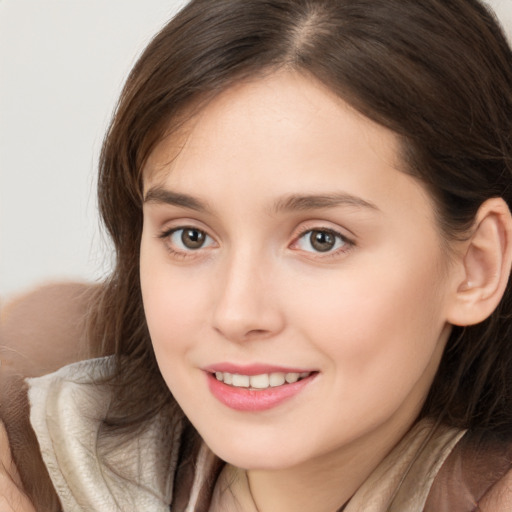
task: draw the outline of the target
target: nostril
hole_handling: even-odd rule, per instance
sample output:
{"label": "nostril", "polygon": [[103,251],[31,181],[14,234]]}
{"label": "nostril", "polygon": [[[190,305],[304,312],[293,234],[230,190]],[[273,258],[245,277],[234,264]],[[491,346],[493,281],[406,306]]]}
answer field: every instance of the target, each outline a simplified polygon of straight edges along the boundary
{"label": "nostril", "polygon": [[261,335],[266,333],[268,331],[266,331],[262,329],[253,329],[255,330],[251,330],[245,335],[248,337],[254,335]]}

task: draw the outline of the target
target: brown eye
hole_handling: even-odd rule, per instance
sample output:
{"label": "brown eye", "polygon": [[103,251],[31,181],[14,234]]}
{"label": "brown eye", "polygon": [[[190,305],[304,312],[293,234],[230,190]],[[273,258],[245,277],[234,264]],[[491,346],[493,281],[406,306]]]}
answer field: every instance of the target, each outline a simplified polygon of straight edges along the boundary
{"label": "brown eye", "polygon": [[183,227],[164,232],[159,236],[166,241],[166,245],[173,250],[184,253],[215,246],[214,240],[204,231],[194,227]]}
{"label": "brown eye", "polygon": [[299,237],[296,243],[296,247],[306,252],[317,253],[322,253],[335,252],[338,250],[348,250],[353,244],[338,232],[328,229],[313,229],[305,232]]}
{"label": "brown eye", "polygon": [[181,241],[185,247],[192,250],[201,248],[204,244],[206,240],[206,234],[202,231],[197,229],[191,228],[186,228],[182,230],[181,237]]}
{"label": "brown eye", "polygon": [[336,238],[334,234],[328,231],[318,231],[314,230],[310,232],[310,244],[316,251],[321,252],[326,252],[333,249],[336,244]]}

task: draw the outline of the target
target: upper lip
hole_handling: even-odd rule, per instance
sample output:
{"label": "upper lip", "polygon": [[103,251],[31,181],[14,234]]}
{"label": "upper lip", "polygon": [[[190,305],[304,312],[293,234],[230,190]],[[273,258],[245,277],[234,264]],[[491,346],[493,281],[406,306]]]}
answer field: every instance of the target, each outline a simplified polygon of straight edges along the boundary
{"label": "upper lip", "polygon": [[314,371],[306,368],[287,367],[268,364],[255,363],[255,364],[244,365],[227,362],[223,362],[210,365],[203,368],[204,371],[211,373],[219,372],[244,375],[252,376],[255,375],[277,373],[300,373],[311,372]]}

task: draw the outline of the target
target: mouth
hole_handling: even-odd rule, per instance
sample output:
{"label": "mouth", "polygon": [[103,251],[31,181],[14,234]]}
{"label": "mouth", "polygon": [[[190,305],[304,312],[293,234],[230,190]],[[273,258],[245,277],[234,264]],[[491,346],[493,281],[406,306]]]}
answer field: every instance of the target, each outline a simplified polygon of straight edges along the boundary
{"label": "mouth", "polygon": [[[212,395],[224,405],[235,410],[245,412],[257,412],[272,409],[282,403],[302,394],[304,389],[310,386],[318,375],[319,371],[277,371],[285,369],[277,368],[272,368],[270,372],[265,373],[265,368],[258,366],[244,368],[237,368],[238,372],[230,365],[221,365],[225,368],[210,368],[206,371],[208,386]],[[221,371],[228,369],[232,371]]]}
{"label": "mouth", "polygon": [[213,377],[218,381],[235,388],[240,388],[256,390],[263,390],[293,384],[303,379],[310,377],[314,372],[281,372],[263,373],[255,375],[248,375],[226,372],[217,371],[212,373]]}

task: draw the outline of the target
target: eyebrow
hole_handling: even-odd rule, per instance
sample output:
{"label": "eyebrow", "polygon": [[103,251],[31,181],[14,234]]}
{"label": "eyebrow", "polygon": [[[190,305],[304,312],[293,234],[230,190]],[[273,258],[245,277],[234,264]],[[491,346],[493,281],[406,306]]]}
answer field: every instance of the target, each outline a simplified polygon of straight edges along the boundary
{"label": "eyebrow", "polygon": [[288,211],[302,211],[337,207],[342,206],[352,206],[352,207],[368,209],[376,211],[380,211],[376,205],[359,197],[346,193],[335,193],[331,194],[311,195],[292,195],[279,200],[274,207],[275,212]]}
{"label": "eyebrow", "polygon": [[[273,206],[272,210],[276,213],[292,211],[303,211],[336,207],[345,206],[368,209],[375,211],[380,211],[376,205],[359,197],[346,193],[332,193],[334,194],[292,195],[279,199]],[[156,186],[149,189],[144,198],[144,203],[166,204],[185,208],[200,212],[204,212],[208,211],[206,203],[188,194],[174,192],[159,186]]]}
{"label": "eyebrow", "polygon": [[194,197],[187,194],[179,193],[168,190],[158,186],[149,189],[144,198],[144,203],[167,204],[182,207],[200,212],[205,212],[207,209],[206,204]]}

